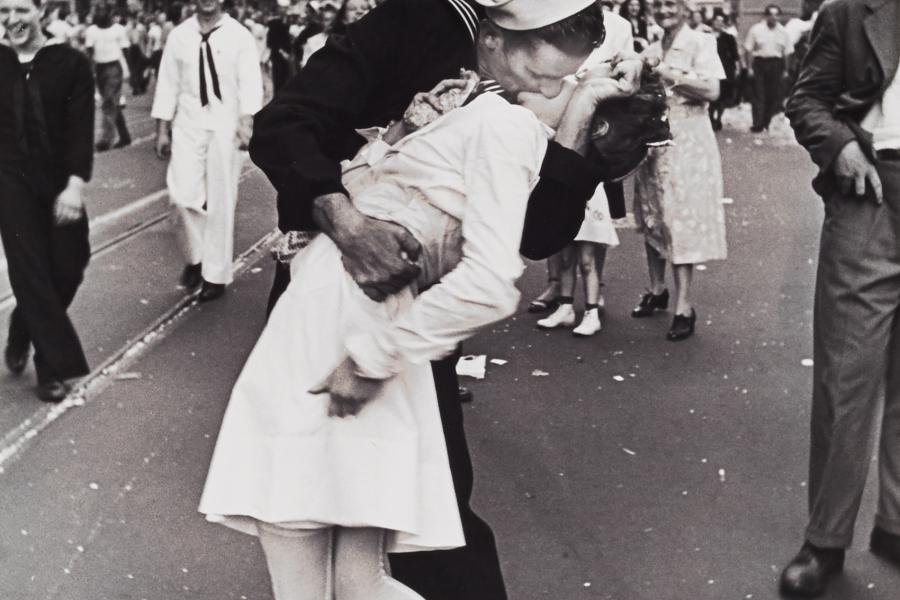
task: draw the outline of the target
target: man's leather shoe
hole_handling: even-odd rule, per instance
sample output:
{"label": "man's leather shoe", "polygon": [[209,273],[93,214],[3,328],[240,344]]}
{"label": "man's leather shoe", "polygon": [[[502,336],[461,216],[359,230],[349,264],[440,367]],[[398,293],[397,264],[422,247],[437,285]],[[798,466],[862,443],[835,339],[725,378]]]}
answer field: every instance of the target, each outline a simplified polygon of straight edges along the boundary
{"label": "man's leather shoe", "polygon": [[36,389],[36,394],[39,399],[45,402],[54,403],[58,403],[65,399],[70,391],[70,387],[65,382],[56,380],[42,383],[39,383]]}
{"label": "man's leather shoe", "polygon": [[870,551],[877,556],[894,564],[895,566],[900,567],[900,535],[890,533],[877,526],[873,528],[870,539]]}
{"label": "man's leather shoe", "polygon": [[829,579],[834,575],[842,571],[845,557],[845,549],[835,548],[821,548],[806,542],[798,553],[782,572],[780,582],[780,591],[784,596],[810,598],[821,596],[825,591]]}
{"label": "man's leather shoe", "polygon": [[202,273],[202,263],[197,263],[197,264],[185,266],[180,279],[180,284],[188,290],[192,290],[203,284]]}
{"label": "man's leather shoe", "polygon": [[201,290],[198,296],[198,302],[208,302],[220,298],[224,294],[226,285],[222,284],[217,284],[208,282],[204,280],[202,284]]}
{"label": "man's leather shoe", "polygon": [[466,387],[460,386],[458,389],[459,401],[462,403],[470,403],[474,400],[474,395],[472,391]]}
{"label": "man's leather shoe", "polygon": [[4,356],[6,365],[9,371],[15,375],[20,375],[25,369],[27,365],[29,357],[29,346],[27,346],[23,349],[19,349],[9,344],[6,345]]}

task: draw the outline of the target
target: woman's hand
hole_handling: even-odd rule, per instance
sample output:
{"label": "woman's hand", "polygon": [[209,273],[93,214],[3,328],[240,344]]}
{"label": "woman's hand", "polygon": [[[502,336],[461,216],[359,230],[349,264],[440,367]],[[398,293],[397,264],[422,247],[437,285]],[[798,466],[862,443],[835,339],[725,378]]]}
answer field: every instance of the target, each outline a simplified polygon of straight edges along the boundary
{"label": "woman's hand", "polygon": [[575,96],[578,102],[582,102],[590,105],[595,108],[601,103],[610,99],[627,97],[633,94],[634,90],[629,83],[623,80],[600,76],[589,76],[584,79],[579,81],[579,87],[576,89]]}
{"label": "woman's hand", "polygon": [[55,202],[54,211],[54,220],[57,225],[66,225],[75,222],[82,216],[84,209],[82,194],[83,180],[76,176],[71,176],[65,189],[60,193]]}
{"label": "woman's hand", "polygon": [[683,71],[674,69],[663,62],[661,62],[654,68],[654,72],[660,76],[663,81],[664,86],[669,87],[676,85],[679,81],[685,74]]}
{"label": "woman's hand", "polygon": [[416,94],[403,116],[402,121],[408,132],[415,131],[430,123],[439,117],[462,104],[468,95],[478,82],[478,76],[473,72],[462,69],[459,78],[442,80],[430,91]]}
{"label": "woman's hand", "polygon": [[619,81],[619,87],[623,90],[631,90],[631,94],[635,93],[640,87],[642,75],[644,67],[644,61],[638,53],[631,51],[626,52],[621,52],[612,60],[613,70],[611,76]]}
{"label": "woman's hand", "polygon": [[364,377],[358,374],[358,368],[356,364],[350,357],[346,357],[321,383],[310,389],[308,393],[315,394],[327,393],[331,396],[328,411],[328,416],[341,418],[357,415],[364,405],[378,393],[384,384],[383,380]]}

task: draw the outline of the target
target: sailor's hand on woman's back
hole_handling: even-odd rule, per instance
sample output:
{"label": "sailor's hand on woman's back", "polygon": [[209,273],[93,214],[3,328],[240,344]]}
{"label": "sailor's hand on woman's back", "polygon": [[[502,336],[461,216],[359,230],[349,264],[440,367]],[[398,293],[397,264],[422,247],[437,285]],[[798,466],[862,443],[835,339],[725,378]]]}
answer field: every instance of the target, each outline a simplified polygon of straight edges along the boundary
{"label": "sailor's hand on woman's back", "polygon": [[320,229],[333,240],[340,250],[344,267],[366,295],[373,300],[381,302],[388,296],[401,290],[419,276],[420,268],[415,264],[421,249],[419,242],[404,228],[396,224],[371,218],[358,211],[346,195],[338,192],[317,197],[314,202],[313,216]]}

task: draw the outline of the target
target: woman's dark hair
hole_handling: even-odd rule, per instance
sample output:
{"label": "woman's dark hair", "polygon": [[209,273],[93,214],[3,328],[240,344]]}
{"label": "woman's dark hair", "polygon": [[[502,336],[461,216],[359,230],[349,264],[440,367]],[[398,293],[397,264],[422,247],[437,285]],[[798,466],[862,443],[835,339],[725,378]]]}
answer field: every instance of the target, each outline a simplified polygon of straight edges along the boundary
{"label": "woman's dark hair", "polygon": [[645,65],[638,92],[633,96],[606,101],[599,105],[594,118],[593,130],[597,131],[604,122],[608,124],[608,130],[601,135],[595,134],[591,157],[597,168],[602,181],[618,180],[632,172],[646,158],[649,148],[666,144],[672,139],[669,126],[667,101],[661,78]]}
{"label": "woman's dark hair", "polygon": [[538,29],[523,31],[513,31],[497,26],[503,33],[505,38],[514,44],[534,44],[538,41],[542,41],[554,46],[569,50],[582,52],[590,50],[601,45],[605,38],[606,32],[604,24],[602,7],[598,3],[594,3],[575,14],[562,20]]}
{"label": "woman's dark hair", "polygon": [[[619,6],[619,14],[623,17],[629,19],[631,18],[630,9],[631,0],[626,0]],[[647,9],[647,5],[646,0],[638,0],[639,8],[638,13],[636,17],[641,20],[646,19]]]}

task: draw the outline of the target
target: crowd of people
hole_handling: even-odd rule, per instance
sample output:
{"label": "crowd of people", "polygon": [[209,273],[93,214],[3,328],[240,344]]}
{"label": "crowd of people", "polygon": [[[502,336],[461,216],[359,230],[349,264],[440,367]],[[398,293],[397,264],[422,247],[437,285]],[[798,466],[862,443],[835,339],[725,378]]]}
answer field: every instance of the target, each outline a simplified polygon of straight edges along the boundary
{"label": "crowd of people", "polygon": [[[179,282],[203,303],[221,298],[230,282],[239,173],[247,152],[278,192],[279,264],[269,297],[269,319],[232,392],[199,508],[209,519],[260,538],[277,600],[317,600],[321,598],[500,600],[507,598],[492,530],[469,506],[473,480],[454,366],[464,340],[517,310],[523,259],[547,260],[548,286],[529,306],[541,328],[574,327],[576,274],[584,280],[585,311],[574,335],[591,336],[602,330],[603,274],[608,248],[619,244],[614,219],[625,216],[623,182],[634,186],[633,215],[645,247],[649,284],[630,316],[646,318],[673,305],[668,341],[691,338],[698,318],[691,287],[696,264],[727,258],[722,169],[715,132],[740,95],[740,71],[753,75],[753,132],[763,132],[779,109],[795,30],[808,44],[787,109],[798,138],[822,169],[815,188],[825,196],[873,196],[871,203],[829,200],[817,292],[815,377],[809,527],[802,550],[783,572],[781,590],[787,595],[816,595],[843,565],[869,461],[869,433],[879,413],[882,379],[895,386],[892,325],[897,308],[896,231],[875,212],[897,209],[900,87],[887,75],[876,87],[852,81],[855,105],[841,101],[843,71],[828,54],[842,39],[862,36],[862,1],[834,0],[817,28],[781,26],[778,6],[771,6],[739,45],[727,14],[701,14],[683,0],[554,0],[313,0],[268,16],[256,10],[226,10],[222,0],[201,0],[157,14],[121,14],[101,3],[83,21],[60,10],[41,10],[40,0],[0,0],[4,44],[0,53],[0,105],[0,229],[17,306],[11,319],[4,361],[13,373],[23,373],[33,345],[40,399],[60,402],[89,368],[68,312],[90,257],[83,187],[90,180],[93,154],[130,144],[122,111],[124,81],[135,96],[152,91],[157,157],[168,162],[166,182],[185,264]],[[881,499],[871,549],[900,565],[900,462],[895,443],[900,417],[893,397],[882,413]],[[860,43],[845,60],[897,69],[897,29],[879,32],[896,53],[886,58]],[[94,140],[95,96],[103,114],[99,138]],[[896,3],[887,3],[883,17],[897,23]],[[272,100],[264,105],[264,80],[272,80]],[[831,325],[858,323],[856,333]]]}

